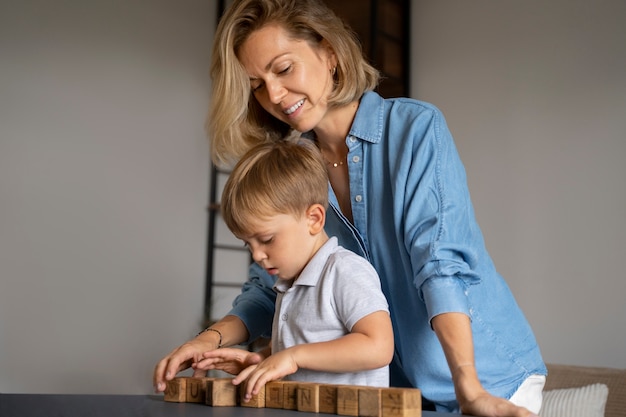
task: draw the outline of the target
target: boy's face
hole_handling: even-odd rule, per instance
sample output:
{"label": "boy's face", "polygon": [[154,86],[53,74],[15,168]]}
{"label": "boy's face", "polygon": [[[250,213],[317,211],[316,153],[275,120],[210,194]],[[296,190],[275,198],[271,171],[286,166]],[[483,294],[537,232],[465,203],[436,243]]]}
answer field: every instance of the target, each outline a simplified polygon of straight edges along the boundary
{"label": "boy's face", "polygon": [[317,232],[312,234],[311,220],[304,214],[298,218],[290,214],[278,214],[273,216],[260,219],[251,224],[249,236],[237,236],[244,241],[251,252],[254,261],[264,268],[270,275],[277,275],[282,279],[293,279],[298,277],[301,272],[320,246]]}

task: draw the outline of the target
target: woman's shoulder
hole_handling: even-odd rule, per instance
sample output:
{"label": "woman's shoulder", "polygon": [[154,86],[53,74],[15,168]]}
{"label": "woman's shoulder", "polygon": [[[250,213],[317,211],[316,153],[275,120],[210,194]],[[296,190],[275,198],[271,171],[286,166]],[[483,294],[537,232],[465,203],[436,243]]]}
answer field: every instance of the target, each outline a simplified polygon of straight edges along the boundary
{"label": "woman's shoulder", "polygon": [[409,97],[398,97],[384,98],[375,92],[371,91],[364,94],[362,98],[362,104],[368,106],[375,105],[382,106],[391,110],[408,112],[406,111],[419,112],[430,112],[438,114],[442,113],[440,109],[435,104],[425,101]]}

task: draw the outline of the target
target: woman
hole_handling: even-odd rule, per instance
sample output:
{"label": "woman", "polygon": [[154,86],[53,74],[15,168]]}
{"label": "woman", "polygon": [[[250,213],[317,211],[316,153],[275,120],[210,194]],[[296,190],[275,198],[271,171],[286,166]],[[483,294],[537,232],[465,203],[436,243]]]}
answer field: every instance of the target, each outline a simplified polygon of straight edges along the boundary
{"label": "woman", "polygon": [[[365,62],[355,37],[320,0],[240,0],[229,9],[218,25],[212,63],[213,92],[208,126],[215,163],[222,165],[232,164],[254,143],[282,138],[291,128],[316,142],[327,162],[330,182],[326,230],[344,246],[366,257],[376,268],[389,303],[396,345],[390,385],[420,387],[424,400],[438,410],[485,416],[528,416],[539,411],[546,369],[532,331],[503,279],[499,276],[486,250],[472,208],[463,167],[442,114],[433,105],[409,99],[383,99],[372,91],[378,82],[378,72]],[[269,333],[274,306],[273,279],[254,265],[250,269],[250,277],[230,313],[204,333],[171,352],[155,368],[154,380],[157,391],[164,391],[164,381],[191,365],[198,371],[206,370],[203,353],[224,345],[235,345]]]}

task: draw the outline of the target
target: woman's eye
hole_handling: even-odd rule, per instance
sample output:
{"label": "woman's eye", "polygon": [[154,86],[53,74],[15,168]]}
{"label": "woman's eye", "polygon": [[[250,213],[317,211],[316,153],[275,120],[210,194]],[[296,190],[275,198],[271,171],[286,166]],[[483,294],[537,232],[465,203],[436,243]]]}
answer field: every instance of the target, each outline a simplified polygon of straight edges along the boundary
{"label": "woman's eye", "polygon": [[264,84],[262,83],[257,84],[251,85],[252,91],[253,93],[256,92],[262,88]]}
{"label": "woman's eye", "polygon": [[290,64],[289,66],[286,67],[281,70],[278,71],[278,74],[284,74],[288,73],[291,69],[292,68]]}

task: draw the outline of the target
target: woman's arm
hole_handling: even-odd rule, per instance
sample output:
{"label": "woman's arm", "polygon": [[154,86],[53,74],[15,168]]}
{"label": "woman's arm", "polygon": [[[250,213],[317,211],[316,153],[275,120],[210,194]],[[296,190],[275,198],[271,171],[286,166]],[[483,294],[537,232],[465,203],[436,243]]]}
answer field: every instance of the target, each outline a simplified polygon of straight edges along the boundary
{"label": "woman's arm", "polygon": [[516,406],[505,399],[493,396],[487,392],[479,381],[474,361],[474,352],[470,319],[467,315],[460,313],[445,313],[435,316],[432,320],[432,326],[443,348],[452,375],[456,396],[463,414],[482,416],[495,416],[526,417],[535,416],[531,412],[524,408]]}

